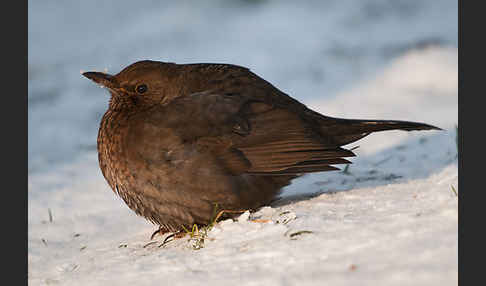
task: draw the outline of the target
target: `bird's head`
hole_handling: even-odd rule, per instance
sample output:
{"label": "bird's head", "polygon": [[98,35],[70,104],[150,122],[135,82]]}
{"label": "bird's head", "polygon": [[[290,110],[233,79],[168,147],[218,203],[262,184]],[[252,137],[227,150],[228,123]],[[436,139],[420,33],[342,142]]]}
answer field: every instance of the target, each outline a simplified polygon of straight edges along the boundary
{"label": "bird's head", "polygon": [[170,98],[176,94],[171,88],[171,82],[175,75],[175,64],[148,60],[144,60],[131,64],[115,75],[111,75],[107,73],[90,71],[82,73],[84,76],[102,86],[109,89],[111,96],[110,105],[115,108],[125,108],[144,107],[151,106],[155,104],[165,104]]}

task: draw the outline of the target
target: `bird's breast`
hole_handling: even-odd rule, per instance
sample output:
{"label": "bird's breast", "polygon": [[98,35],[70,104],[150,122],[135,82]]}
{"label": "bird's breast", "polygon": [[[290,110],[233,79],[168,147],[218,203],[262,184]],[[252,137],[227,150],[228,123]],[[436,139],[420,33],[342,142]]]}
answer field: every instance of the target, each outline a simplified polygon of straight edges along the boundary
{"label": "bird's breast", "polygon": [[120,177],[129,174],[129,171],[123,155],[125,146],[124,141],[128,132],[128,125],[127,127],[128,115],[118,112],[108,110],[104,115],[100,125],[97,141],[98,157],[99,164],[103,175],[114,192],[119,193],[119,191],[124,185]]}

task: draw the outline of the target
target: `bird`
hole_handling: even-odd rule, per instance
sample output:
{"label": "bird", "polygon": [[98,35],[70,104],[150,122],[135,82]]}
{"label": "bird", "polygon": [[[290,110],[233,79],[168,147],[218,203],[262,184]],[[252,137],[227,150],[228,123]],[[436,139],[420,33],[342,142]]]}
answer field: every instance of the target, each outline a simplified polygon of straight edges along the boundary
{"label": "bird", "polygon": [[102,118],[98,131],[97,146],[99,166],[104,177],[111,188],[126,204],[132,211],[158,226],[159,233],[177,233],[196,225],[208,225],[214,217],[215,209],[237,212],[241,210],[254,211],[271,203],[291,181],[307,173],[340,170],[335,165],[352,163],[347,158],[356,156],[353,151],[342,147],[375,132],[389,130],[442,130],[426,123],[396,120],[380,120],[348,119],[326,116],[307,107],[245,67],[231,64],[209,63],[180,64],[149,60],[141,60],[129,65],[114,75],[103,72],[92,71],[81,73],[87,78],[108,89],[110,96],[108,107]]}

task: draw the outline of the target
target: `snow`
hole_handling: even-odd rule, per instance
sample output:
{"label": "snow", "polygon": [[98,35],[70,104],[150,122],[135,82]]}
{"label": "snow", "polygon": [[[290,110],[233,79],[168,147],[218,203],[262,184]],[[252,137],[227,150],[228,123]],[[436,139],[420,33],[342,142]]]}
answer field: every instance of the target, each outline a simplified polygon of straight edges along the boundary
{"label": "snow", "polygon": [[[356,7],[355,2],[341,1],[295,6],[293,1],[260,1],[256,4],[217,5],[218,0],[204,6],[186,0],[161,8],[154,3],[143,5],[118,2],[119,6],[90,1],[74,2],[74,8],[62,3],[29,1],[29,116],[28,275],[29,285],[226,285],[233,283],[244,285],[458,285],[458,173],[455,125],[458,121],[457,19],[448,18],[457,16],[457,2],[444,2],[438,10],[434,1],[391,2],[366,0]],[[180,62],[229,62],[244,65],[312,108],[327,115],[346,118],[391,119],[421,121],[441,127],[444,131],[405,132],[395,131],[376,133],[349,145],[356,154],[346,171],[315,173],[296,180],[284,190],[281,199],[255,213],[244,213],[237,221],[223,220],[210,230],[202,243],[188,237],[172,241],[159,248],[165,237],[149,238],[156,227],[133,213],[109,188],[99,171],[95,146],[98,123],[107,102],[106,90],[97,88],[79,76],[79,70],[104,69],[114,72],[141,57]],[[92,34],[86,33],[105,23],[118,26],[117,34],[108,29]],[[81,29],[80,19],[89,12],[95,14]],[[296,21],[282,22],[283,15],[292,15]],[[67,39],[63,45],[55,44],[56,36]],[[164,25],[151,25],[163,15]],[[64,25],[58,23],[53,14],[60,15]],[[146,43],[144,48],[135,48],[140,41]],[[217,16],[224,14],[233,20],[229,21]],[[423,41],[438,42],[431,45],[421,45]],[[316,32],[307,27],[323,27]],[[326,9],[312,9],[322,4]],[[178,21],[182,14],[187,21]]]}

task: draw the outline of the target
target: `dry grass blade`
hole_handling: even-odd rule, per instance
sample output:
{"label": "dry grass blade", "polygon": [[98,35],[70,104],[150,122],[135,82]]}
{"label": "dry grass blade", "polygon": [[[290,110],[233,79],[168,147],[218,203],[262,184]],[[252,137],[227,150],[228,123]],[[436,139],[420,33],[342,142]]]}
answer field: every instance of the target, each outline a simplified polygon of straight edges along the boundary
{"label": "dry grass blade", "polygon": [[458,194],[454,186],[452,185],[451,184],[451,188],[456,197],[458,196]]}
{"label": "dry grass blade", "polygon": [[289,237],[292,238],[293,238],[300,235],[305,234],[309,234],[313,233],[312,231],[302,230],[303,231],[298,231],[290,234]]}
{"label": "dry grass blade", "polygon": [[52,223],[53,222],[53,218],[52,213],[50,208],[48,208],[49,222]]}

